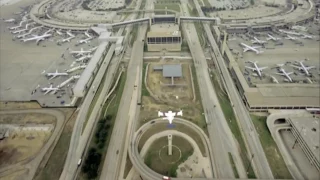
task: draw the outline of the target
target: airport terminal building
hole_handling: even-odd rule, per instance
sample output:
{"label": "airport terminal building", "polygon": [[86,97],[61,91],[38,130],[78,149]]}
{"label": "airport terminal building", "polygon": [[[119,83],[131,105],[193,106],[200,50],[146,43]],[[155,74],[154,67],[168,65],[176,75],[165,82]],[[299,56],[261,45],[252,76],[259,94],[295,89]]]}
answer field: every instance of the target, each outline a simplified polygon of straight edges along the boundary
{"label": "airport terminal building", "polygon": [[181,51],[181,31],[179,31],[179,27],[178,24],[160,23],[162,24],[154,24],[150,26],[150,30],[147,34],[147,45],[148,51],[160,51],[164,50],[169,51]]}
{"label": "airport terminal building", "polygon": [[235,84],[238,91],[244,103],[250,112],[265,112],[271,109],[297,109],[316,108],[320,108],[320,85],[318,84],[291,83],[279,84],[270,83],[266,84],[256,84],[253,86],[249,86],[247,82],[240,69],[238,64],[234,58],[232,53],[227,45],[223,46],[222,39],[224,39],[224,34],[220,32],[218,28],[213,28],[213,34],[218,44],[223,51],[222,53],[223,57]]}

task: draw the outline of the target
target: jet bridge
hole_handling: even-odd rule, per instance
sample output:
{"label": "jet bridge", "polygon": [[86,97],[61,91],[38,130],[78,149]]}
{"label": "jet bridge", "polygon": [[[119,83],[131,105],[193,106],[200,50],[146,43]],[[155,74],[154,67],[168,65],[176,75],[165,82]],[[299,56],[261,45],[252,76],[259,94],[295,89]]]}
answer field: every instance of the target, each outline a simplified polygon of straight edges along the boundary
{"label": "jet bridge", "polygon": [[134,24],[147,21],[150,21],[150,18],[140,18],[142,19],[138,19],[126,21],[122,22],[116,23],[111,24],[112,28],[113,28],[125,25]]}
{"label": "jet bridge", "polygon": [[220,22],[220,18],[201,17],[191,17],[182,16],[180,17],[180,21],[183,20],[198,21],[213,21],[217,24],[220,24],[221,20]]}

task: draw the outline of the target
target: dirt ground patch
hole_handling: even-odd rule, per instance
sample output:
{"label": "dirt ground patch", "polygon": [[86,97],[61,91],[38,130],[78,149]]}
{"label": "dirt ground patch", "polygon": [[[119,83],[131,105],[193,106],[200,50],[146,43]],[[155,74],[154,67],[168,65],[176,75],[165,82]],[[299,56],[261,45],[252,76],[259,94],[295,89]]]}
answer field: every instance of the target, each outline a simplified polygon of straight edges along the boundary
{"label": "dirt ground patch", "polygon": [[0,110],[5,110],[22,109],[39,109],[42,107],[36,102],[2,102],[4,101],[0,102]]}
{"label": "dirt ground patch", "polygon": [[3,140],[1,140],[0,147],[0,168],[11,164],[14,164],[21,161],[31,157],[35,155],[42,147],[46,142],[50,136],[52,132],[21,131],[19,132],[15,132],[14,134],[10,135],[10,137]]}
{"label": "dirt ground patch", "polygon": [[27,173],[29,171],[25,170],[21,170],[17,171],[6,176],[0,177],[4,180],[23,180],[23,175]]}
{"label": "dirt ground patch", "polygon": [[[174,78],[174,84],[180,85],[184,85],[182,86],[167,86],[164,84],[171,84],[171,78],[164,78],[162,75],[162,71],[155,71],[152,69],[156,66],[164,65],[163,64],[157,63],[151,63],[149,64],[148,73],[147,84],[151,91],[163,101],[167,102],[174,105],[180,105],[185,103],[193,99],[193,95],[191,79],[189,68],[189,64],[181,64],[182,68],[182,77],[180,78]],[[170,63],[166,63],[167,66]],[[178,99],[175,97],[178,96]]]}
{"label": "dirt ground patch", "polygon": [[[154,71],[153,68],[155,66],[163,65],[163,63],[150,63],[149,65],[147,79],[147,85],[154,95],[160,99],[156,100],[151,96],[142,96],[142,103],[143,105],[140,112],[141,124],[144,124],[152,119],[157,118],[157,111],[167,111],[171,110],[174,111],[183,110],[183,118],[189,120],[205,130],[205,121],[202,112],[201,104],[197,96],[195,102],[194,101],[192,83],[190,70],[189,67],[193,64],[185,63],[182,64],[182,71],[183,77],[178,79],[174,80],[175,84],[182,84],[186,86],[176,86],[170,87],[163,85],[171,83],[171,79],[167,79],[162,76],[162,71]],[[165,64],[170,64],[169,62]]]}
{"label": "dirt ground patch", "polygon": [[12,114],[2,115],[0,117],[0,123],[7,124],[20,124],[41,123],[41,124],[45,123],[49,124],[53,124],[56,122],[56,118],[53,116],[47,114],[33,113],[23,114],[25,113],[21,114],[19,114],[13,115]]}
{"label": "dirt ground patch", "polygon": [[67,122],[64,127],[60,137],[57,143],[57,144],[52,145],[52,146],[49,151],[52,152],[45,155],[45,156],[38,169],[34,179],[36,180],[59,179],[61,173],[63,169],[64,164],[68,151],[74,124],[78,114],[78,112],[74,112],[75,109],[73,109],[67,108],[69,109],[64,109],[66,116],[66,120]]}

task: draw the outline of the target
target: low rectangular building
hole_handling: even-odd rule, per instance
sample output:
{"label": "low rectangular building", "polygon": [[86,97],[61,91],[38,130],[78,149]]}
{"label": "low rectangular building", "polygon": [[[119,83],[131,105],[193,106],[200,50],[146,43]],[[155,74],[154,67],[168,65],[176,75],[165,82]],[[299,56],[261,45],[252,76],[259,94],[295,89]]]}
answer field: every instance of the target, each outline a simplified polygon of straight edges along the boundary
{"label": "low rectangular building", "polygon": [[179,30],[179,26],[176,24],[155,24],[150,27],[150,31],[147,34],[147,43],[148,51],[160,51],[164,50],[169,51],[181,51],[181,31]]}

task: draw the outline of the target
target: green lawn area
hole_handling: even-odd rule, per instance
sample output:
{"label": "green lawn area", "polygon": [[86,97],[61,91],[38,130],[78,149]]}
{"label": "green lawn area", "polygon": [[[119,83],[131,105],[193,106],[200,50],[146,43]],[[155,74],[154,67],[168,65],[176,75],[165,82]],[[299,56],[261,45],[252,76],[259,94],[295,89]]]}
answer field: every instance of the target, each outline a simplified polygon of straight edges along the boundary
{"label": "green lawn area", "polygon": [[[186,160],[193,154],[193,149],[191,145],[188,141],[183,138],[177,136],[173,136],[172,141],[172,145],[174,145],[172,148],[172,154],[170,157],[168,154],[168,146],[167,148],[168,142],[167,137],[162,137],[153,142],[148,151],[146,155],[144,160],[146,165],[156,172],[160,174],[166,175],[172,177],[177,177],[177,172],[178,166]],[[179,160],[180,154],[181,151],[181,157]],[[175,148],[175,146],[179,148],[179,149]]]}
{"label": "green lawn area", "polygon": [[[118,109],[122,95],[126,79],[126,72],[123,72],[121,76],[118,84],[114,92],[107,101],[102,108],[103,108],[100,118],[99,122],[96,127],[95,130],[95,134],[102,130],[99,128],[99,124],[103,121],[101,120],[107,117],[111,117],[108,121],[107,119],[105,126],[106,126],[105,131],[106,129],[105,139],[103,138],[106,141],[103,143],[99,142],[97,136],[93,136],[91,140],[90,141],[90,145],[89,149],[95,149],[97,154],[100,154],[100,162],[98,163],[98,167],[95,167],[96,171],[99,176],[102,167],[107,150],[115,120],[117,115]],[[87,175],[86,174],[82,172],[80,175],[80,180],[84,180],[88,179]],[[106,114],[106,117],[103,117],[104,114]],[[86,154],[86,159],[84,160],[87,160],[87,156]],[[117,75],[114,77],[118,77]]]}
{"label": "green lawn area", "polygon": [[[154,5],[154,9],[165,9],[166,6],[168,10],[172,10],[178,12],[180,12],[180,8],[178,4],[172,4],[174,3],[170,4],[169,3],[167,4],[156,4]],[[156,12],[156,14],[165,14],[165,12]],[[172,14],[172,12],[168,12],[168,14]]]}
{"label": "green lawn area", "polygon": [[[236,119],[228,96],[222,91],[218,82],[216,75],[212,74],[212,79],[213,85],[217,94],[219,101],[225,117],[230,128],[234,136],[237,140],[240,146],[241,151],[240,152],[241,157],[244,165],[244,167],[249,167],[250,160],[248,159],[251,158],[247,154],[247,152],[245,144],[241,133]],[[248,176],[248,178],[256,178],[256,177],[252,168],[252,166],[250,166]]]}
{"label": "green lawn area", "polygon": [[211,7],[211,5],[208,0],[203,0],[205,7]]}
{"label": "green lawn area", "polygon": [[270,166],[275,179],[292,179],[292,177],[286,166],[281,154],[280,153],[278,148],[271,135],[266,124],[266,117],[262,116],[259,116],[251,115],[251,118],[259,135],[260,140],[263,148],[264,150]]}
{"label": "green lawn area", "polygon": [[142,77],[143,75],[142,80],[142,91],[141,89],[142,96],[140,97],[145,96],[150,96],[150,94],[146,87],[145,81],[144,81],[146,74],[147,63],[143,63],[143,70],[142,74],[143,72]]}
{"label": "green lawn area", "polygon": [[232,166],[235,177],[235,178],[239,178],[239,176],[238,172],[236,168],[236,166],[231,153],[230,152],[228,153],[230,162]]}

